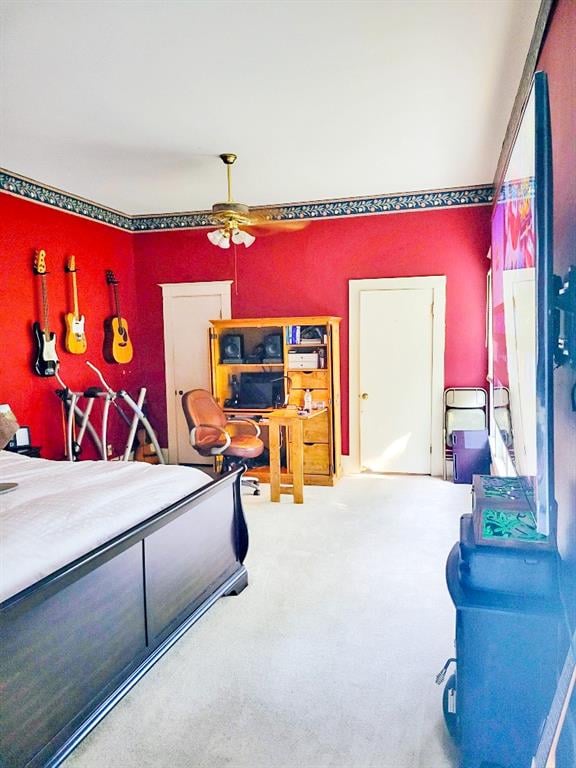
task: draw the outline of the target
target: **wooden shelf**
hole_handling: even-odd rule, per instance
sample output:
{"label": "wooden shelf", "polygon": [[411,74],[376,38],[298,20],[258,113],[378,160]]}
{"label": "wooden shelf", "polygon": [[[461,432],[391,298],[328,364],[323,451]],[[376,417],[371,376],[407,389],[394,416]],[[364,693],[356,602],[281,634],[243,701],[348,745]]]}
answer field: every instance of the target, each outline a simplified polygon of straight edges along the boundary
{"label": "wooden shelf", "polygon": [[284,362],[279,363],[219,363],[216,365],[226,368],[235,368],[243,370],[248,370],[261,371],[267,368],[273,368],[284,369]]}
{"label": "wooden shelf", "polygon": [[[313,403],[322,403],[327,412],[304,426],[304,485],[333,485],[342,474],[341,457],[340,370],[339,345],[339,318],[332,316],[307,317],[253,318],[211,321],[210,342],[212,392],[220,404],[230,402],[236,387],[235,377],[241,386],[243,374],[268,373],[270,379],[290,378],[289,405],[295,407],[302,407],[306,389],[312,392]],[[243,359],[267,342],[270,335],[280,335],[283,360],[278,362],[222,362],[222,337],[236,333],[242,336]],[[241,409],[225,406],[226,415],[239,418],[259,416],[265,444],[268,437],[268,418],[274,408]],[[318,339],[301,338],[298,343],[287,342],[292,326],[317,326],[322,329]],[[310,353],[312,360],[316,359],[315,351],[322,359],[325,366],[290,367],[297,364],[296,360],[292,361],[289,352]],[[269,468],[250,469],[249,474],[257,474],[263,481],[268,482]],[[278,386],[279,393],[283,386]]]}
{"label": "wooden shelf", "polygon": [[286,346],[289,347],[304,347],[308,348],[317,347],[328,347],[327,343],[319,342],[313,342],[309,343],[287,343]]}

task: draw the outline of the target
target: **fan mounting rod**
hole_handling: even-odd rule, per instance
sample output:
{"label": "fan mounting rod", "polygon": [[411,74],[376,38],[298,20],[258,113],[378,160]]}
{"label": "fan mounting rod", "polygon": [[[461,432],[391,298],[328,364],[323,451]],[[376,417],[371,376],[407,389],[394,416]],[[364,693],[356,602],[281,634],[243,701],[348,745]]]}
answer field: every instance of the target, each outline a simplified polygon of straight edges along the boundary
{"label": "fan mounting rod", "polygon": [[219,155],[220,158],[226,166],[227,173],[228,193],[228,202],[232,202],[231,181],[231,167],[236,160],[237,159],[237,155],[233,153],[223,153]]}

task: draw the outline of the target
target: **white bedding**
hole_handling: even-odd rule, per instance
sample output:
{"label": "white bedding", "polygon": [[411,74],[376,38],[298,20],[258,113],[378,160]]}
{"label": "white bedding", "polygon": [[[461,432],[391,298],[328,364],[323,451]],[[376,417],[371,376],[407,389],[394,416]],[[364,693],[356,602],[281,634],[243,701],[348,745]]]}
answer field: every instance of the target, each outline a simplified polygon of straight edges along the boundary
{"label": "white bedding", "polygon": [[177,466],[151,465],[141,462],[117,462],[85,461],[74,463],[31,458],[0,450],[0,482],[18,482],[17,489],[0,495],[0,602],[39,580],[209,482],[210,477],[199,469]]}

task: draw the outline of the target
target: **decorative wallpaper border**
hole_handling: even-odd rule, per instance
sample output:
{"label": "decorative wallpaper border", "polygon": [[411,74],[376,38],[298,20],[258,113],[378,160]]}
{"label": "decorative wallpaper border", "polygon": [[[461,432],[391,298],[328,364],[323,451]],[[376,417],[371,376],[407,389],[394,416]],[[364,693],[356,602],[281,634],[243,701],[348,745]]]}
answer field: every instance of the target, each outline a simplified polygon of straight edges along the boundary
{"label": "decorative wallpaper border", "polygon": [[57,208],[64,211],[75,214],[129,231],[133,230],[132,217],[63,192],[40,184],[36,182],[0,170],[0,190],[22,197],[31,201]]}
{"label": "decorative wallpaper border", "polygon": [[[281,206],[259,207],[271,211],[270,220],[327,219],[341,217],[360,216],[492,204],[494,196],[493,185],[480,185],[473,187],[423,191],[419,192],[290,204]],[[31,180],[0,170],[0,190],[43,204],[132,232],[142,232],[210,227],[218,224],[212,218],[210,211],[151,215],[128,215],[45,186]]]}

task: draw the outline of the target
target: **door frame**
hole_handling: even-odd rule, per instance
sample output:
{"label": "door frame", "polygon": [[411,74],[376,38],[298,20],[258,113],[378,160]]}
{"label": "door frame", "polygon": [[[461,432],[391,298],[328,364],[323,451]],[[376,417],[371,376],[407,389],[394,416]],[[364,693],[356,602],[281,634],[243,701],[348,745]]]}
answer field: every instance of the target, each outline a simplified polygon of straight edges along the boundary
{"label": "door frame", "polygon": [[168,463],[177,463],[177,428],[176,415],[172,406],[173,402],[172,396],[168,394],[175,390],[173,349],[169,343],[174,337],[171,309],[171,301],[177,297],[210,296],[220,296],[222,308],[221,313],[221,319],[231,319],[231,291],[232,279],[223,281],[197,282],[158,284],[162,291],[163,309],[163,329],[166,408],[168,440]]}
{"label": "door frame", "polygon": [[432,396],[431,429],[432,440],[431,463],[431,476],[443,476],[443,410],[445,334],[446,276],[440,276],[362,279],[349,280],[349,454],[348,467],[350,472],[361,472],[360,455],[360,425],[359,412],[360,388],[360,296],[363,291],[371,291],[433,289],[432,361]]}

